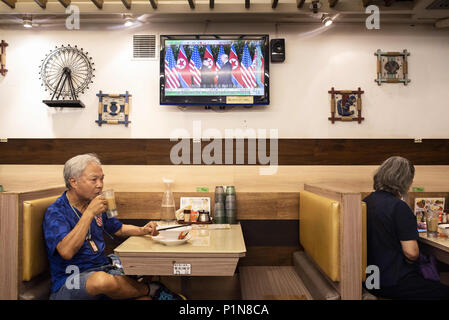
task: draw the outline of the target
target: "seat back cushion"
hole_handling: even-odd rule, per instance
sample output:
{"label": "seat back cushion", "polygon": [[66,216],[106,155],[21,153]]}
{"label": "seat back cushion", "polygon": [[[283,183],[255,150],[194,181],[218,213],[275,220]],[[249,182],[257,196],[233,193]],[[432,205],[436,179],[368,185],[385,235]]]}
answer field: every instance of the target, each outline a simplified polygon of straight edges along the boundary
{"label": "seat back cushion", "polygon": [[300,242],[306,252],[329,278],[333,281],[339,281],[340,274],[339,269],[339,249],[340,245],[339,226],[340,221],[339,212],[340,202],[306,191],[300,192],[300,221],[299,225],[300,231]]}
{"label": "seat back cushion", "polygon": [[57,196],[50,197],[26,201],[23,202],[23,218],[22,251],[22,280],[27,281],[47,270],[48,270],[48,261],[42,227],[43,218],[47,208],[59,197]]}

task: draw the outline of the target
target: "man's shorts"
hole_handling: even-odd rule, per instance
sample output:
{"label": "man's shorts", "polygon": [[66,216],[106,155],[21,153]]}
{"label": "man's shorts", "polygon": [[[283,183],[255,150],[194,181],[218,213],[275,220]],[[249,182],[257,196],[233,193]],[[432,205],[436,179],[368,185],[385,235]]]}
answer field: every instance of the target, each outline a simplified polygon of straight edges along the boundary
{"label": "man's shorts", "polygon": [[105,295],[101,295],[93,296],[89,295],[86,290],[86,284],[89,277],[92,273],[102,271],[112,275],[124,275],[124,272],[119,263],[119,258],[113,255],[109,255],[111,263],[107,265],[95,268],[89,269],[79,274],[79,289],[67,288],[66,283],[56,292],[50,295],[50,300],[98,300],[109,299]]}

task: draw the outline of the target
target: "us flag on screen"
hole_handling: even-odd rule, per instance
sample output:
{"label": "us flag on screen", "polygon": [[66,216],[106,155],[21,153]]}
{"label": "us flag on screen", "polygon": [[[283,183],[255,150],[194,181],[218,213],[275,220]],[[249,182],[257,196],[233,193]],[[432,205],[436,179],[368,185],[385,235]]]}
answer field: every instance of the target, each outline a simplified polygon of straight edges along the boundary
{"label": "us flag on screen", "polygon": [[225,55],[224,49],[222,45],[221,44],[219,48],[219,52],[218,54],[216,66],[217,66],[217,70],[220,70],[223,64],[221,60],[221,57],[224,53]]}
{"label": "us flag on screen", "polygon": [[181,44],[180,49],[178,55],[177,65],[176,67],[178,71],[179,75],[179,79],[182,87],[185,88],[190,88],[192,85],[192,80],[188,64],[188,60],[184,50],[184,48]]}
{"label": "us flag on screen", "polygon": [[191,59],[190,57],[189,69],[193,79],[193,83],[196,87],[201,85],[201,73],[202,63],[200,55],[198,49],[199,48],[195,45],[192,52]]}
{"label": "us flag on screen", "polygon": [[241,68],[242,78],[244,85],[245,88],[253,88],[257,87],[256,81],[256,77],[254,71],[252,67],[252,60],[246,43],[245,42],[241,64]]}
{"label": "us flag on screen", "polygon": [[231,47],[229,58],[229,61],[232,65],[232,80],[235,86],[239,88],[243,88],[244,87],[241,73],[241,69],[239,63],[238,57],[235,49],[233,44]]}
{"label": "us flag on screen", "polygon": [[171,89],[178,88],[180,87],[179,76],[179,74],[176,69],[176,63],[171,46],[168,46],[166,51],[165,58],[165,81],[166,87]]}
{"label": "us flag on screen", "polygon": [[254,56],[252,67],[254,71],[256,77],[256,81],[259,87],[263,87],[264,79],[264,59],[261,50],[260,45],[258,44],[255,51]]}

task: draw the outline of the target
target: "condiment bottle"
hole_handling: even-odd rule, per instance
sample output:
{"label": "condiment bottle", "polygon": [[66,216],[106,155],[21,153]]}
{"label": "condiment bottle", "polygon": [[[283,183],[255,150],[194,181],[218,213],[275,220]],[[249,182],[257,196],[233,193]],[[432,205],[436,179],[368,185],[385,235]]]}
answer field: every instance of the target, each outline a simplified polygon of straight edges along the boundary
{"label": "condiment bottle", "polygon": [[184,212],[184,221],[186,222],[190,222],[191,210],[187,209],[185,209]]}

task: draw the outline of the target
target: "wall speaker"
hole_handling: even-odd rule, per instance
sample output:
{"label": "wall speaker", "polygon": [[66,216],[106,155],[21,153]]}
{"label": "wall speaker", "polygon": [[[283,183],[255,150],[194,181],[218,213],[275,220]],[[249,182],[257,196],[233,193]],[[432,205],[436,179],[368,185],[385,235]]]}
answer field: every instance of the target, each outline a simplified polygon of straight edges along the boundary
{"label": "wall speaker", "polygon": [[283,62],[285,59],[285,39],[273,39],[270,41],[271,57],[271,62]]}

